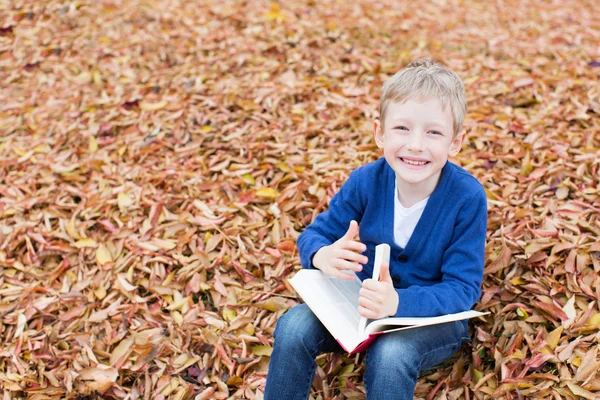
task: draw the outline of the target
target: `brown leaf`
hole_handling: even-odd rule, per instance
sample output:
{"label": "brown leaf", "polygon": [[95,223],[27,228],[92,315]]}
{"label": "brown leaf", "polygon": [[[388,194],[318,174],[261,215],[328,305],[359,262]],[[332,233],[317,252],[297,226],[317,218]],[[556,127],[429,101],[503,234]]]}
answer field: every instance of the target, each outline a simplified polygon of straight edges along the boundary
{"label": "brown leaf", "polygon": [[84,383],[89,392],[96,392],[103,394],[114,385],[118,377],[118,373],[115,368],[105,367],[89,367],[78,371],[79,377]]}

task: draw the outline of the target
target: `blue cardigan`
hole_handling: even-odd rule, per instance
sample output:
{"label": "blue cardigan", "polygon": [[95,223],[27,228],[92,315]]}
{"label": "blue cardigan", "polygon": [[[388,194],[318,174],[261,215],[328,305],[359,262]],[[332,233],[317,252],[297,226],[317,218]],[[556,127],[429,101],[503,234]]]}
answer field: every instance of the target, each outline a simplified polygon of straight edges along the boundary
{"label": "blue cardigan", "polygon": [[484,252],[487,222],[487,204],[485,192],[481,184],[465,170],[449,161],[443,167],[438,185],[430,197],[418,223],[404,250],[394,243],[393,234],[395,173],[382,158],[352,172],[347,180],[330,202],[328,210],[322,213],[302,232],[297,241],[301,263],[304,268],[313,268],[312,257],[322,246],[329,245],[344,235],[353,219],[360,224],[360,239],[367,247],[365,254],[370,260],[357,275],[362,280],[372,277],[375,246],[387,242],[391,247],[390,272],[399,297],[398,317],[424,317],[441,315],[469,310],[479,298],[484,265]]}

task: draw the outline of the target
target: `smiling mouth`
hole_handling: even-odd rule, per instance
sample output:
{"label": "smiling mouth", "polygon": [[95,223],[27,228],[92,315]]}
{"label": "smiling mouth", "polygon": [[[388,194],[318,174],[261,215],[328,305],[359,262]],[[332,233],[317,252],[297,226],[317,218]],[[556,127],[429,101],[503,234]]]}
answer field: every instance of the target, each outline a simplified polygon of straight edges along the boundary
{"label": "smiling mouth", "polygon": [[404,163],[415,166],[423,166],[429,163],[429,161],[419,160],[413,160],[400,157],[400,160]]}

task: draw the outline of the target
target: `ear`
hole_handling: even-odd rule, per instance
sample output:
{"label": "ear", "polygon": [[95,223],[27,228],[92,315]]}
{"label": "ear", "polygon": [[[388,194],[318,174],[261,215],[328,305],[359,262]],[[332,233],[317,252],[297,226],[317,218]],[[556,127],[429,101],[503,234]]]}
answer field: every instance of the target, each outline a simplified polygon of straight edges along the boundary
{"label": "ear", "polygon": [[449,149],[449,155],[452,157],[456,156],[461,149],[465,138],[465,133],[466,132],[462,131],[460,133],[456,135],[456,136],[451,143]]}
{"label": "ear", "polygon": [[381,120],[378,116],[374,121],[374,136],[376,144],[379,149],[383,148],[384,138],[383,132],[381,124]]}

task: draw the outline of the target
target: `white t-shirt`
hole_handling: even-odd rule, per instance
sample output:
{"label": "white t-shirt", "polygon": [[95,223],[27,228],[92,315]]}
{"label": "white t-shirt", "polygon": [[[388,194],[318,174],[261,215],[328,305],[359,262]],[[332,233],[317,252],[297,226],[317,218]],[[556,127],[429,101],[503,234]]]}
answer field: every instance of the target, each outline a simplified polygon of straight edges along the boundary
{"label": "white t-shirt", "polygon": [[409,208],[404,207],[398,198],[397,185],[396,183],[394,192],[395,196],[394,217],[394,242],[402,248],[405,248],[427,204],[429,197],[426,198],[415,204]]}

